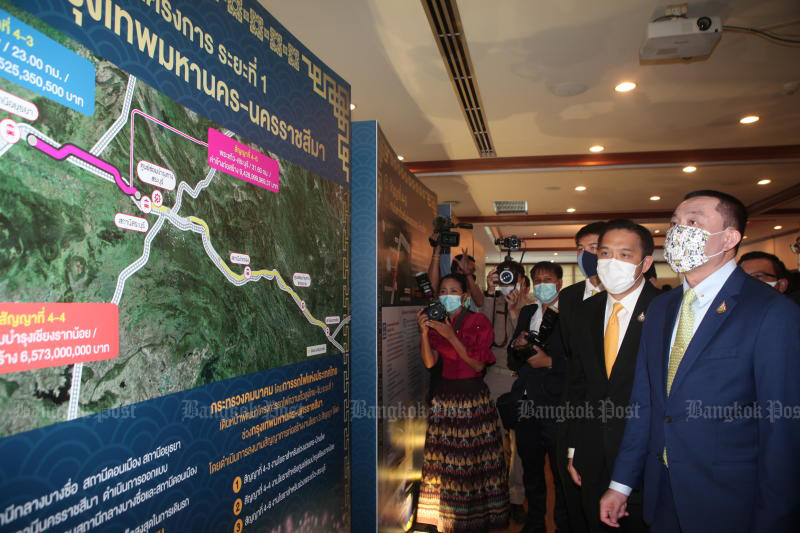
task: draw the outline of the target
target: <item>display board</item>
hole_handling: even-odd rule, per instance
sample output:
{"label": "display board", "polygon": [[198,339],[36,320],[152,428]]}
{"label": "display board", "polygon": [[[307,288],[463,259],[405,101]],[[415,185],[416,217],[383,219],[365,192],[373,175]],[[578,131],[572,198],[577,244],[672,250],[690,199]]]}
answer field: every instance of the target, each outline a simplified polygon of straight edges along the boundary
{"label": "display board", "polygon": [[230,0],[50,1],[2,0],[0,9],[0,410],[0,531],[349,531],[349,285],[350,147],[349,86],[255,1]]}
{"label": "display board", "polygon": [[403,166],[376,122],[358,122],[353,125],[354,169],[353,266],[360,274],[352,279],[354,320],[352,429],[359,436],[353,450],[353,476],[360,480],[370,480],[368,487],[354,487],[354,500],[372,502],[373,512],[354,508],[354,530],[358,525],[385,530],[407,529],[411,525],[415,484],[419,480],[427,410],[425,399],[429,378],[419,356],[419,332],[415,315],[426,301],[418,290],[414,274],[427,270],[432,250],[428,242],[436,209],[436,196]]}

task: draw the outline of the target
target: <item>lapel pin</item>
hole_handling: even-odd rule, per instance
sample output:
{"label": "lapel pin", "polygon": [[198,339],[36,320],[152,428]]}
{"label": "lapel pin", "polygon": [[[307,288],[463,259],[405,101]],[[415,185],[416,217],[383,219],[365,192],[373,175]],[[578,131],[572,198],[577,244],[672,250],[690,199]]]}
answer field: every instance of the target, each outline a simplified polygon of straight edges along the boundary
{"label": "lapel pin", "polygon": [[642,312],[638,315],[637,319],[640,323],[644,322],[645,318],[645,314],[646,313]]}
{"label": "lapel pin", "polygon": [[723,301],[716,309],[716,311],[718,314],[722,314],[726,312],[727,310],[727,306],[725,301]]}

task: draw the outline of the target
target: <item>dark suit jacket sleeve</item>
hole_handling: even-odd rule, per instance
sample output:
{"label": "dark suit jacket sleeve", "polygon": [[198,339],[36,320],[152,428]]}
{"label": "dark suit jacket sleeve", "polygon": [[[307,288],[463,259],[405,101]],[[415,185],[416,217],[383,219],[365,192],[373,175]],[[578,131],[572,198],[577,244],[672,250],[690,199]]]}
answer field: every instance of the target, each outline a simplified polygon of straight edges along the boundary
{"label": "dark suit jacket sleeve", "polygon": [[523,331],[527,331],[532,317],[538,306],[537,304],[530,304],[521,308],[517,325],[507,347],[507,367],[512,370],[516,371],[519,369],[520,365],[516,363],[514,358],[511,354],[511,347],[513,343]]}
{"label": "dark suit jacket sleeve", "polygon": [[664,323],[658,320],[645,320],[638,353],[633,386],[629,405],[632,410],[632,415],[626,422],[624,436],[615,461],[611,480],[634,489],[641,486],[645,461],[649,444],[651,407],[651,396],[650,379],[648,365],[653,355],[650,350],[658,350],[660,334],[659,327]]}
{"label": "dark suit jacket sleeve", "polygon": [[[582,360],[576,339],[583,337],[582,326],[584,319],[580,310],[584,308],[580,305],[573,315],[574,320],[571,338],[567,340],[573,345],[570,351],[570,358],[567,367],[567,373],[565,382],[567,406],[576,409],[584,404],[586,400],[586,378]],[[575,448],[580,432],[582,418],[578,418],[573,415],[569,419],[567,429],[567,448]]]}
{"label": "dark suit jacket sleeve", "polygon": [[765,311],[756,343],[757,351],[754,356],[754,367],[757,401],[762,410],[759,422],[758,465],[758,481],[755,519],[752,531],[762,533],[795,530],[800,522],[800,499],[797,488],[800,481],[800,461],[798,457],[798,445],[800,441],[800,358],[800,308],[786,298],[776,298]]}

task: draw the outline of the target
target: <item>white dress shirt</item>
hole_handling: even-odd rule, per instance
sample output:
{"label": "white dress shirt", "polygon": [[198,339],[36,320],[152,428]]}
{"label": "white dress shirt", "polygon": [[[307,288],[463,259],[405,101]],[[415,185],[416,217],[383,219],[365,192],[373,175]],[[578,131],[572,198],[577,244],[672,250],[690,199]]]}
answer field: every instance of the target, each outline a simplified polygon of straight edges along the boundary
{"label": "white dress shirt", "polygon": [[597,286],[593,285],[589,278],[585,278],[585,285],[583,297],[583,301],[590,297],[594,294],[601,292],[604,290],[601,286]]}
{"label": "white dress shirt", "polygon": [[[692,326],[692,336],[695,334],[708,310],[721,289],[736,268],[735,260],[732,260],[722,266],[694,287],[694,291],[697,297],[692,304],[694,318]],[[632,492],[632,488],[612,480],[608,487],[627,496]],[[679,324],[680,310],[679,306],[677,317],[673,329],[670,347],[674,344]],[[683,291],[684,293],[691,288],[685,278],[683,284]]]}

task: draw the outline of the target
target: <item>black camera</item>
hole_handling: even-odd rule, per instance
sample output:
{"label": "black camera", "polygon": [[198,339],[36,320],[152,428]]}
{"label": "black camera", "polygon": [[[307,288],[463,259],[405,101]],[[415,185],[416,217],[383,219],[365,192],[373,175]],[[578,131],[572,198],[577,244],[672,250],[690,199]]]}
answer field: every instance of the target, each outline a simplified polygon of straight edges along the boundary
{"label": "black camera", "polygon": [[517,368],[511,370],[519,369],[531,356],[535,355],[534,346],[538,347],[543,350],[558,322],[559,317],[558,312],[551,308],[548,308],[543,315],[541,324],[538,331],[532,331],[522,332],[521,335],[526,335],[530,344],[510,348],[510,353],[512,360],[508,362]]}
{"label": "black camera", "polygon": [[460,234],[451,230],[455,228],[472,229],[472,224],[464,223],[454,224],[451,218],[448,217],[436,216],[433,222],[434,232],[439,235],[438,239],[429,238],[429,242],[432,247],[441,246],[443,253],[449,253],[449,248],[458,246],[460,242]]}
{"label": "black camera", "polygon": [[521,240],[515,235],[504,238],[495,240],[495,245],[500,246],[502,250],[508,252],[508,254],[497,268],[498,277],[499,281],[499,285],[504,286],[514,285],[517,281],[517,273],[515,267],[516,264],[513,260],[510,254],[511,251],[518,250],[521,246]]}
{"label": "black camera", "polygon": [[416,276],[417,283],[422,293],[430,301],[426,305],[423,312],[432,320],[441,322],[445,322],[448,314],[444,306],[434,295],[432,285],[426,272],[419,272]]}

